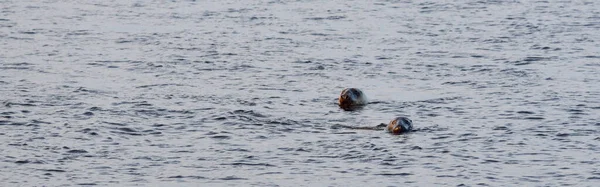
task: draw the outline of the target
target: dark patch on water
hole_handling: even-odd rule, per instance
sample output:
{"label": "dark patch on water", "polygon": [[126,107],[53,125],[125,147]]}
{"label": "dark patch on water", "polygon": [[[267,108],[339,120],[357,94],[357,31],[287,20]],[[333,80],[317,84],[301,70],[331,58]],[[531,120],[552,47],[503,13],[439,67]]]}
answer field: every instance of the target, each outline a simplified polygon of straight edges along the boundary
{"label": "dark patch on water", "polygon": [[276,166],[271,164],[265,163],[249,163],[235,162],[237,163],[223,164],[221,165],[225,165],[242,166],[259,166],[270,167],[274,167]]}
{"label": "dark patch on water", "polygon": [[192,179],[208,179],[208,178],[201,176],[186,176],[179,175],[175,176],[166,177],[168,178],[183,179],[183,178]]}
{"label": "dark patch on water", "polygon": [[93,183],[79,183],[76,185],[87,186],[94,186],[99,184]]}
{"label": "dark patch on water", "polygon": [[42,171],[49,172],[53,172],[62,173],[67,171],[60,169],[40,169]]}
{"label": "dark patch on water", "polygon": [[85,150],[79,149],[75,149],[67,151],[67,153],[74,154],[78,154],[89,153]]}
{"label": "dark patch on water", "polygon": [[390,176],[405,176],[414,175],[410,173],[380,173],[378,174],[373,174],[375,175]]}
{"label": "dark patch on water", "polygon": [[526,117],[522,119],[531,120],[542,120],[546,118],[540,117]]}
{"label": "dark patch on water", "polygon": [[232,137],[230,136],[222,135],[219,135],[215,136],[211,136],[211,138],[216,139],[229,139]]}
{"label": "dark patch on water", "polygon": [[248,180],[247,178],[243,178],[234,176],[226,176],[228,177],[218,178],[220,180]]}
{"label": "dark patch on water", "polygon": [[110,125],[121,126],[127,126],[127,124],[120,123],[108,122],[102,122]]}
{"label": "dark patch on water", "polygon": [[534,112],[530,111],[518,111],[515,113],[522,114],[536,114]]}
{"label": "dark patch on water", "polygon": [[41,160],[33,159],[28,159],[26,160],[19,160],[14,162],[17,164],[45,164],[48,163]]}

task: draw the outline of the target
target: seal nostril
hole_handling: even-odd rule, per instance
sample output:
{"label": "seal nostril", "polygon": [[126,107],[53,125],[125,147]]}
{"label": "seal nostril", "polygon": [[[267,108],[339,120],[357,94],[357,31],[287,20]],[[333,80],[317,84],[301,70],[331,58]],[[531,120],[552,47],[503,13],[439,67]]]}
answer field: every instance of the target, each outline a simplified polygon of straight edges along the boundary
{"label": "seal nostril", "polygon": [[393,133],[401,133],[402,131],[402,129],[398,126],[396,126],[393,131]]}

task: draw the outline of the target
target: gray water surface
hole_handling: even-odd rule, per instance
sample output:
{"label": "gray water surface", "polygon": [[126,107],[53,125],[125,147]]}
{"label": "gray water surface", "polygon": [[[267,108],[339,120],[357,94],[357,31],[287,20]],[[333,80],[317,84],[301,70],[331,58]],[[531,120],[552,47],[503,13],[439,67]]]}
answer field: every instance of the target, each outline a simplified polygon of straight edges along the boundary
{"label": "gray water surface", "polygon": [[[0,186],[65,186],[88,185],[115,186],[493,186],[596,186],[600,180],[600,3],[591,0],[553,1],[516,0],[498,1],[459,0],[454,2],[417,0],[383,1],[309,0],[287,1],[133,1],[21,1],[3,0],[0,8]],[[361,110],[345,112],[336,105],[337,95],[346,87],[361,87],[372,103]],[[366,127],[388,122],[398,116],[410,117],[417,131],[401,135],[392,135],[382,131],[339,128],[345,126]]]}

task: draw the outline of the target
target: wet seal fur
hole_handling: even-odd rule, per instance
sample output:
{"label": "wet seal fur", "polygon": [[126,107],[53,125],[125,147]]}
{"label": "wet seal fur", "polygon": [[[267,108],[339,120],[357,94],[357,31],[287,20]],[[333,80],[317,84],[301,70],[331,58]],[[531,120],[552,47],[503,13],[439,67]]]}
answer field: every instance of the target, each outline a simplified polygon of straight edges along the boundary
{"label": "wet seal fur", "polygon": [[338,100],[339,107],[347,111],[355,110],[360,108],[367,104],[367,99],[365,94],[360,90],[356,88],[347,88],[342,91]]}
{"label": "wet seal fur", "polygon": [[405,117],[398,117],[391,121],[390,121],[387,127],[387,131],[393,134],[399,134],[412,131],[413,129],[412,122],[413,121]]}

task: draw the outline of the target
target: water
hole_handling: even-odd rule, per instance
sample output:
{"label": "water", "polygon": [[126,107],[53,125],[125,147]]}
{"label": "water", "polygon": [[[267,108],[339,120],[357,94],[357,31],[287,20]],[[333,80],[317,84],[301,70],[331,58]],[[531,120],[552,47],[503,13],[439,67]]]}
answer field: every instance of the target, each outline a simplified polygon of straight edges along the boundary
{"label": "water", "polygon": [[[443,2],[415,0],[393,1],[128,1],[4,1],[0,5],[0,186],[62,186],[85,185],[120,186],[250,186],[593,186],[600,181],[600,85],[600,33],[600,3],[593,1],[474,1]],[[349,112],[337,108],[336,97],[346,87],[361,87],[372,103],[361,110]],[[413,120],[416,132],[395,136],[379,130],[362,130],[342,127],[368,127],[388,122],[398,116],[406,116]]]}

